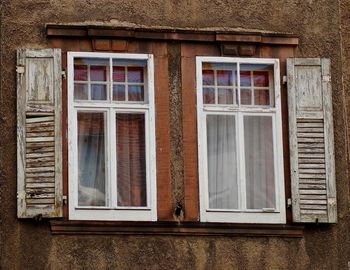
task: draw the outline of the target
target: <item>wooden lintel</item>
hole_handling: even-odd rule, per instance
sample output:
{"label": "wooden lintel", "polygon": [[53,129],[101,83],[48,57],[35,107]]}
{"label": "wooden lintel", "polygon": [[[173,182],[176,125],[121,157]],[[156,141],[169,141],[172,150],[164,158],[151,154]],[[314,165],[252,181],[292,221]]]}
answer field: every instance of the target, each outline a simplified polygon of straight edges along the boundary
{"label": "wooden lintel", "polygon": [[299,44],[299,39],[295,35],[283,33],[275,33],[255,32],[253,33],[249,32],[245,33],[241,31],[241,32],[205,30],[187,29],[143,28],[113,27],[109,26],[69,25],[62,25],[48,24],[46,27],[46,33],[48,37],[65,37],[70,38],[74,37],[81,38],[92,38],[137,39],[162,40],[198,42],[224,42],[264,44],[289,45],[294,46]]}

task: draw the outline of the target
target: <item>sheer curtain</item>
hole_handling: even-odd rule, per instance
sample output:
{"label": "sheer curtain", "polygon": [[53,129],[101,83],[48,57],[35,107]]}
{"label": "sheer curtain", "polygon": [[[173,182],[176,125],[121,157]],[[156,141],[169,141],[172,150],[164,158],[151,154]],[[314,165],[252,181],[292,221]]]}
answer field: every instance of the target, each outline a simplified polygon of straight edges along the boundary
{"label": "sheer curtain", "polygon": [[214,209],[238,209],[238,196],[237,173],[237,156],[236,133],[236,119],[234,115],[207,115],[207,143],[208,173],[209,201],[209,208]]}
{"label": "sheer curtain", "polygon": [[78,206],[105,206],[105,176],[105,134],[104,113],[96,112],[78,112],[78,181],[79,185],[78,190]]}
{"label": "sheer curtain", "polygon": [[272,118],[271,116],[244,116],[244,129],[245,151],[246,184],[247,204],[247,209],[275,208],[275,194],[274,171],[274,164]]}

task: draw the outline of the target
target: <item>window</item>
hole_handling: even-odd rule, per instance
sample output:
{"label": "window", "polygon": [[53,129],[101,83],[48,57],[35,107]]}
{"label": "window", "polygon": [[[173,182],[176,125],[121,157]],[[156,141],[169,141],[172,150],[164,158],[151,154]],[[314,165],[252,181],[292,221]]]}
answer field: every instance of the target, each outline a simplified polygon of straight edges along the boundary
{"label": "window", "polygon": [[147,221],[156,220],[155,142],[153,71],[153,55],[139,54],[125,54],[68,52],[68,114],[69,128],[68,132],[69,154],[69,218],[80,220],[142,220]]}
{"label": "window", "polygon": [[279,71],[279,61],[275,59],[253,59],[218,57],[197,57],[197,104],[200,198],[200,215],[201,221],[208,222],[268,223],[285,223],[284,184],[282,157],[282,138]]}

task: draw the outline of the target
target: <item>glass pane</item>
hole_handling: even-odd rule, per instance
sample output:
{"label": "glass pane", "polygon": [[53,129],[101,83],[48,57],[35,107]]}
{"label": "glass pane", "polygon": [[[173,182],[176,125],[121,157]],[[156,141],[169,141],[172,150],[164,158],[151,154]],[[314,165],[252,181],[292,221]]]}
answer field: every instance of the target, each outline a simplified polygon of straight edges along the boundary
{"label": "glass pane", "polygon": [[218,89],[218,103],[221,104],[233,104],[233,89]]}
{"label": "glass pane", "polygon": [[207,142],[208,176],[209,208],[214,209],[238,209],[238,195],[237,172],[236,127],[236,123],[235,116],[231,115],[207,115]]}
{"label": "glass pane", "polygon": [[203,85],[213,85],[215,84],[214,79],[214,71],[212,70],[203,70],[202,73],[203,78],[202,79]]}
{"label": "glass pane", "polygon": [[90,66],[90,80],[93,81],[106,81],[107,79],[107,67],[105,66]]}
{"label": "glass pane", "polygon": [[123,85],[113,85],[113,100],[121,101],[125,101],[125,86]]}
{"label": "glass pane", "polygon": [[206,104],[215,104],[215,89],[213,88],[203,88],[203,103]]}
{"label": "glass pane", "polygon": [[88,69],[87,65],[74,65],[74,80],[77,81],[87,81],[88,79]]}
{"label": "glass pane", "polygon": [[233,79],[232,75],[233,75],[232,71],[224,70],[218,70],[217,73],[217,84],[220,86],[232,86],[233,84]]}
{"label": "glass pane", "polygon": [[246,86],[251,86],[251,72],[249,71],[241,71],[240,74],[240,85],[243,86],[248,87]]}
{"label": "glass pane", "polygon": [[144,71],[143,67],[128,67],[128,82],[138,83],[142,83],[144,80]]}
{"label": "glass pane", "polygon": [[252,93],[250,89],[241,89],[241,104],[244,105],[251,105],[252,103]]}
{"label": "glass pane", "polygon": [[254,93],[254,104],[257,105],[269,105],[270,103],[269,90],[255,90]]}
{"label": "glass pane", "polygon": [[106,100],[107,98],[107,94],[106,85],[102,84],[92,84],[91,87],[91,99],[94,100]]}
{"label": "glass pane", "polygon": [[131,101],[143,101],[144,99],[144,87],[142,86],[133,86],[129,85],[128,88],[128,100]]}
{"label": "glass pane", "polygon": [[253,74],[254,86],[261,87],[268,87],[269,85],[269,76],[268,71],[255,71]]}
{"label": "glass pane", "polygon": [[276,208],[275,199],[274,151],[273,139],[272,120],[272,116],[244,116],[245,163],[246,175],[247,208],[249,209]]}
{"label": "glass pane", "polygon": [[125,114],[117,113],[116,116],[117,156],[117,186],[118,206],[147,206],[146,172],[145,140],[145,118],[144,114]]}
{"label": "glass pane", "polygon": [[113,81],[116,82],[125,82],[125,67],[119,66],[114,66],[113,69]]}
{"label": "glass pane", "polygon": [[78,112],[78,206],[106,206],[106,196],[105,192],[106,188],[105,157],[105,117],[104,113],[96,112]]}
{"label": "glass pane", "polygon": [[88,84],[79,84],[75,83],[74,86],[74,99],[77,100],[88,100]]}

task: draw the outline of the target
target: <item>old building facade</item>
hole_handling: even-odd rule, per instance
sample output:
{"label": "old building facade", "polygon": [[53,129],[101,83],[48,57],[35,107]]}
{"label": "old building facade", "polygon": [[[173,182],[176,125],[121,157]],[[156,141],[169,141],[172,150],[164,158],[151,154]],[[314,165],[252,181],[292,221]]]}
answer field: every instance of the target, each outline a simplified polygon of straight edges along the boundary
{"label": "old building facade", "polygon": [[105,1],[3,0],[1,4],[0,121],[0,269],[348,269],[350,265],[350,200],[348,148],[350,64],[349,1],[203,1]]}

